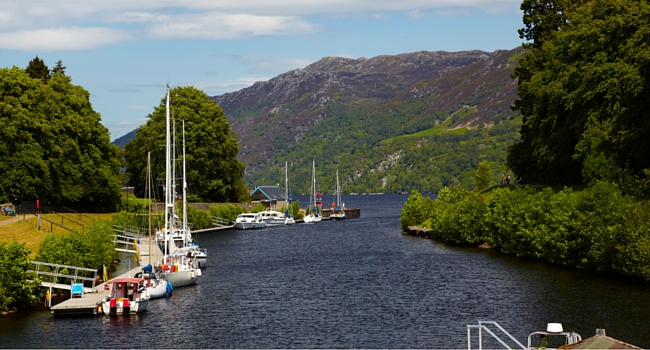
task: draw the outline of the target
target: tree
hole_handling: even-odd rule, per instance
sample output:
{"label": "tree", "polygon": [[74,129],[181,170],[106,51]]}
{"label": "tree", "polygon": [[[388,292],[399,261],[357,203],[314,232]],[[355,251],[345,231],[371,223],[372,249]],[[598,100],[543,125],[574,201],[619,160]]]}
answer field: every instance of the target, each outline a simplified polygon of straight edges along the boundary
{"label": "tree", "polygon": [[[185,120],[186,146],[186,162],[188,189],[194,200],[218,202],[239,202],[249,199],[243,180],[244,165],[236,159],[239,149],[235,134],[231,131],[222,109],[203,92],[193,87],[177,87],[170,90],[171,102],[171,113],[174,117],[177,137],[177,151],[183,146],[180,142],[182,136],[181,121]],[[144,186],[146,182],[147,151],[151,151],[152,172],[158,179],[165,178],[166,97],[162,97],[160,105],[148,116],[148,122],[139,128],[135,138],[125,146],[127,169],[127,175],[135,186],[136,193],[144,193]],[[176,157],[176,165],[179,170],[182,163],[181,157]]]}
{"label": "tree", "polygon": [[65,72],[66,66],[63,66],[62,62],[63,61],[59,59],[56,64],[56,65],[52,70],[52,75],[59,73],[64,76],[66,75]]}
{"label": "tree", "polygon": [[643,174],[643,169],[650,168],[650,140],[645,136],[650,130],[650,121],[645,117],[650,103],[650,81],[647,77],[650,70],[650,48],[647,44],[647,32],[650,27],[650,6],[647,2],[604,0],[594,0],[576,8],[568,16],[569,20],[560,30],[556,30],[536,48],[527,53],[521,70],[517,71],[520,100],[515,104],[524,116],[520,141],[508,150],[507,164],[515,173],[533,182],[570,185],[603,179],[621,183]]}
{"label": "tree", "polygon": [[121,182],[119,173],[122,163],[120,149],[110,143],[108,129],[103,126],[99,114],[92,109],[89,93],[81,87],[72,85],[67,77],[55,74],[46,85],[32,78],[22,69],[15,67],[11,69],[0,69],[0,200],[17,198],[40,199],[43,204],[92,204],[96,210],[111,209],[119,202]]}
{"label": "tree", "polygon": [[27,275],[29,264],[28,256],[31,251],[24,244],[20,244],[13,240],[8,243],[0,242],[0,268],[2,272],[0,275],[0,312],[11,307],[25,307],[33,305],[37,301],[38,291],[38,283],[33,281],[27,281],[33,277]]}
{"label": "tree", "polygon": [[49,68],[45,65],[44,61],[37,56],[32,60],[30,61],[26,69],[27,74],[34,79],[40,79],[43,83],[47,83],[50,77],[50,73]]}
{"label": "tree", "polygon": [[418,190],[413,190],[410,195],[405,204],[404,208],[401,213],[400,222],[403,231],[407,230],[408,226],[418,225],[424,222],[427,216],[426,205],[424,199]]}
{"label": "tree", "polygon": [[477,190],[480,191],[490,186],[492,178],[492,172],[489,165],[485,160],[479,163],[478,170],[476,176],[476,182]]}

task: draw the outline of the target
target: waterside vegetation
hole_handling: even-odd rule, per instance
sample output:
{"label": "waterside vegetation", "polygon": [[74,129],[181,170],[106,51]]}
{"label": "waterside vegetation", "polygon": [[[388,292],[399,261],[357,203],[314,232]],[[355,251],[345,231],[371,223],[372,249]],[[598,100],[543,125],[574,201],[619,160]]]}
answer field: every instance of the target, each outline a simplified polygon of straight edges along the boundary
{"label": "waterside vegetation", "polygon": [[494,250],[524,258],[533,258],[578,269],[650,280],[650,202],[638,200],[632,196],[623,194],[616,185],[600,182],[582,190],[567,188],[558,191],[522,186],[508,186],[494,189],[488,196],[472,191],[456,188],[441,190],[434,201],[414,190],[405,205],[400,222],[404,231],[409,231],[409,226],[418,226],[425,229],[418,234],[431,238],[459,245],[477,246],[485,244]]}

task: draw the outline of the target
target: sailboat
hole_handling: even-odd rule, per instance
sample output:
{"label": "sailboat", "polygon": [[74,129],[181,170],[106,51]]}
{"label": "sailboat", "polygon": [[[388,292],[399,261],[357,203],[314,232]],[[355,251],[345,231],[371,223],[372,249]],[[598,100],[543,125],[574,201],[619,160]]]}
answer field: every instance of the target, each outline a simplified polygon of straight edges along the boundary
{"label": "sailboat", "polygon": [[291,217],[291,205],[290,207],[291,202],[289,196],[288,175],[288,162],[285,162],[285,198],[287,205],[286,203],[285,218],[285,225],[288,225],[295,224],[295,220]]}
{"label": "sailboat", "polygon": [[318,206],[320,199],[320,193],[317,193],[316,179],[315,172],[315,160],[313,160],[312,178],[312,182],[310,196],[310,201],[309,205],[310,213],[304,217],[304,223],[316,223],[322,220],[321,216],[319,213]]}
{"label": "sailboat", "polygon": [[186,190],[187,186],[186,175],[185,135],[184,120],[183,122],[183,223],[182,227],[183,239],[183,247],[180,251],[190,256],[196,263],[197,267],[204,268],[207,266],[207,250],[199,247],[198,243],[194,241],[191,234],[191,230],[187,222],[187,203],[186,198],[187,194]]}
{"label": "sailboat", "polygon": [[172,189],[171,156],[170,121],[170,92],[168,84],[167,89],[166,112],[166,170],[165,193],[165,228],[163,232],[164,242],[164,259],[160,267],[166,280],[171,283],[174,288],[189,285],[195,284],[198,277],[202,274],[200,268],[195,268],[189,256],[181,251],[178,252],[170,233],[178,230],[175,224],[176,215],[174,215],[174,206]]}
{"label": "sailboat", "polygon": [[333,207],[333,212],[330,216],[330,219],[335,220],[341,220],[346,219],[346,215],[345,211],[344,204],[341,199],[341,192],[339,184],[339,176],[338,171],[337,169],[336,178],[336,203],[334,209]]}
{"label": "sailboat", "polygon": [[151,248],[152,241],[151,232],[152,232],[151,217],[151,177],[150,152],[148,153],[147,174],[147,181],[149,204],[148,227],[149,225],[149,250],[148,257],[149,261],[148,265],[143,268],[142,272],[138,272],[134,277],[140,277],[144,279],[144,284],[148,292],[151,299],[159,298],[171,293],[171,287],[166,280],[157,276],[153,270],[151,263],[152,246]]}

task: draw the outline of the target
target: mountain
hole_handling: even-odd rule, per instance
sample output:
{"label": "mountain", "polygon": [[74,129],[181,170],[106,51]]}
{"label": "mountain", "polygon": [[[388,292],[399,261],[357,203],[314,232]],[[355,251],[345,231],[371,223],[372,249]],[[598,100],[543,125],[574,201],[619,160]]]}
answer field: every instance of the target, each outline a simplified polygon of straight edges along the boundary
{"label": "mountain", "polygon": [[291,161],[290,177],[299,192],[305,192],[309,184],[310,161],[315,156],[323,189],[329,189],[336,169],[344,176],[343,187],[345,192],[403,192],[415,187],[423,191],[435,191],[443,186],[460,185],[471,186],[472,175],[481,160],[488,160],[495,170],[504,171],[505,149],[518,139],[518,127],[522,119],[509,108],[517,96],[516,82],[509,77],[523,49],[489,52],[480,51],[448,52],[419,52],[390,56],[354,59],[326,57],[302,69],[294,70],[236,92],[212,97],[225,111],[232,129],[239,134],[240,158],[247,166],[246,177],[249,185],[275,184],[282,178],[284,161]]}
{"label": "mountain", "polygon": [[116,145],[123,149],[125,145],[134,139],[136,135],[137,131],[137,129],[134,130],[118,138],[111,143],[115,145]]}

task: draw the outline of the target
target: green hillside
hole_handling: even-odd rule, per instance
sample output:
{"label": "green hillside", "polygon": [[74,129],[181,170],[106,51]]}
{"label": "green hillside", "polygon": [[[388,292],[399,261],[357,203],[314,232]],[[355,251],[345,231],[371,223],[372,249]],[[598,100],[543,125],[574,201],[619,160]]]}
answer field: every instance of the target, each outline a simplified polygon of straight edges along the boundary
{"label": "green hillside", "polygon": [[[283,183],[285,161],[289,162],[289,178],[293,193],[308,193],[310,184],[312,158],[316,159],[318,187],[324,194],[333,192],[336,173],[338,168],[344,193],[400,193],[415,189],[425,192],[435,192],[444,186],[459,186],[473,188],[475,171],[480,161],[487,160],[495,174],[494,182],[499,181],[498,174],[505,171],[503,167],[507,147],[519,139],[520,117],[511,112],[496,121],[494,126],[488,128],[480,126],[469,129],[458,124],[467,115],[472,114],[472,109],[464,108],[445,120],[441,114],[429,116],[421,123],[404,127],[424,110],[426,103],[402,104],[399,109],[394,104],[391,113],[380,112],[381,108],[360,106],[345,113],[340,112],[339,106],[334,103],[326,106],[334,116],[315,126],[285,152],[273,157],[271,161],[247,178],[248,186]],[[404,128],[421,131],[404,135]],[[438,123],[434,127],[423,128]]]}

